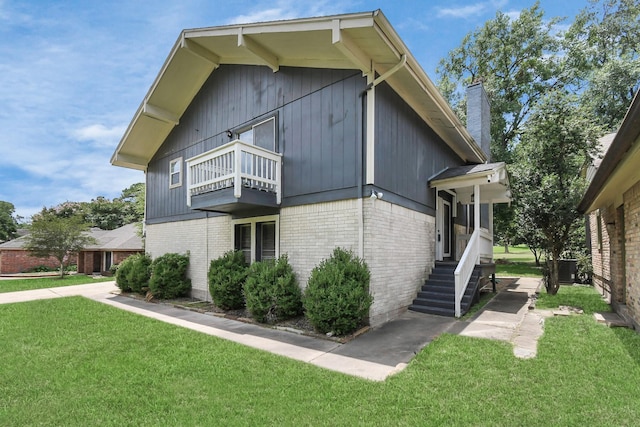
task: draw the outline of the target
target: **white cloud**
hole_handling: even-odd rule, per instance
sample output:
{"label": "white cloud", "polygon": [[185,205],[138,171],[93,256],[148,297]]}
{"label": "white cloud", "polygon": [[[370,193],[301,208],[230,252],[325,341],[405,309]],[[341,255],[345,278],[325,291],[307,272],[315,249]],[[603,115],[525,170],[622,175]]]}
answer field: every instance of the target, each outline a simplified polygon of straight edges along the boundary
{"label": "white cloud", "polygon": [[124,125],[116,126],[109,128],[102,124],[92,124],[72,131],[72,136],[81,141],[88,141],[93,142],[100,146],[109,147],[114,148],[117,144],[118,141],[122,136],[126,128]]}
{"label": "white cloud", "polygon": [[496,0],[492,1],[483,1],[463,6],[444,8],[437,8],[437,16],[440,17],[465,18],[465,19],[479,16],[491,11],[497,10],[507,4],[508,0]]}
{"label": "white cloud", "polygon": [[280,0],[275,3],[274,7],[264,9],[264,4],[256,4],[250,13],[236,16],[229,21],[228,24],[237,24],[284,20],[305,17],[323,16],[348,12],[352,2],[346,1],[337,2],[324,0],[306,3],[293,0]]}

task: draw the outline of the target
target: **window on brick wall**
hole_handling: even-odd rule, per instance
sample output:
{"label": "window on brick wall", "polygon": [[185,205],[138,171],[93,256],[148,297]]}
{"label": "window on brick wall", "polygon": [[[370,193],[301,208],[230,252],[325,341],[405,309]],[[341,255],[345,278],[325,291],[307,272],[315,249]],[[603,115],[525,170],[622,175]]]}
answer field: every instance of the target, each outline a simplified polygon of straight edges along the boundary
{"label": "window on brick wall", "polygon": [[598,210],[596,214],[597,232],[597,248],[600,253],[602,250],[602,219],[599,210]]}
{"label": "window on brick wall", "polygon": [[247,263],[277,258],[279,250],[279,220],[277,215],[273,216],[240,219],[234,221],[234,248],[243,252]]}

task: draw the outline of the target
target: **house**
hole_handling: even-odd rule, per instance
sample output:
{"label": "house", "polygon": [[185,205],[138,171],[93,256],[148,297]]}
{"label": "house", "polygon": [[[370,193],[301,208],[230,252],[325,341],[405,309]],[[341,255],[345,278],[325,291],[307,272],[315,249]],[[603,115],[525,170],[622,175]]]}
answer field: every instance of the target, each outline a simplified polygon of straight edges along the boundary
{"label": "house", "polygon": [[144,252],[144,245],[142,239],[138,234],[138,224],[132,223],[113,230],[109,230],[91,229],[91,235],[97,240],[96,244],[87,246],[78,254],[77,267],[78,273],[90,275],[98,273],[101,274],[109,274],[112,265],[116,265],[131,255]]}
{"label": "house", "polygon": [[[138,236],[136,224],[129,224],[117,229],[111,230],[102,230],[94,227],[89,231],[90,235],[96,239],[97,243],[87,247],[77,255],[76,262],[78,274],[108,273],[112,264],[117,264],[130,255],[144,251],[142,239]],[[54,257],[44,258],[35,257],[23,248],[26,243],[26,237],[22,236],[0,245],[0,274],[13,274],[25,272],[35,267],[44,266],[53,269],[60,268],[59,261]]]}
{"label": "house", "polygon": [[640,116],[640,99],[637,93],[617,133],[603,138],[600,143],[606,153],[601,160],[596,160],[587,173],[590,183],[578,207],[580,212],[587,214],[587,228],[591,249],[593,272],[593,284],[610,302],[614,310],[633,323],[637,330],[640,325],[640,225],[638,220],[640,213]]}
{"label": "house", "polygon": [[[248,261],[258,261],[286,254],[303,288],[312,270],[338,246],[350,249],[367,262],[371,271],[371,292],[374,298],[369,320],[373,326],[396,317],[411,305],[422,285],[438,261],[465,260],[459,268],[456,296],[458,306],[476,264],[492,260],[491,205],[508,200],[508,177],[503,163],[489,164],[489,102],[481,84],[471,86],[469,124],[483,150],[457,117],[380,10],[373,12],[187,30],[183,30],[112,156],[113,165],[145,171],[147,188],[145,222],[146,251],[154,258],[168,252],[189,253],[193,297],[209,299],[207,273],[210,261],[233,249],[243,250]],[[455,303],[452,291],[448,309],[453,316]]]}

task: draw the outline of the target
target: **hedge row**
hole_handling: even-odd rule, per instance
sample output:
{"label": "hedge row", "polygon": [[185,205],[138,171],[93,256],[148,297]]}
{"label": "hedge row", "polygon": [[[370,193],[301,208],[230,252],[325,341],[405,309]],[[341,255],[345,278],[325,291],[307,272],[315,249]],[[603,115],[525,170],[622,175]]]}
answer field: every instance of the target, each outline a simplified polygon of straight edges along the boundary
{"label": "hedge row", "polygon": [[[211,261],[208,273],[209,290],[214,303],[219,307],[226,310],[239,309],[245,306],[255,320],[265,323],[273,323],[304,314],[318,332],[340,335],[348,334],[358,328],[367,318],[373,299],[369,293],[370,273],[366,263],[347,250],[336,248],[331,255],[312,270],[306,289],[302,292],[286,254],[275,260],[268,260],[247,265],[243,253],[239,251],[229,251],[219,258]],[[120,263],[115,272],[117,286],[122,290],[143,294],[150,293],[154,298],[166,299],[186,296],[191,289],[191,282],[186,276],[190,256],[169,253],[152,260],[148,255],[140,254],[131,256]]]}
{"label": "hedge row", "polygon": [[231,251],[211,262],[208,276],[210,293],[215,304],[224,309],[237,309],[246,306],[253,318],[260,322],[272,323],[299,315],[304,312],[311,323],[319,332],[343,335],[354,331],[366,318],[373,300],[369,292],[370,274],[367,264],[351,252],[337,247],[330,257],[313,269],[304,293],[300,290],[294,273],[285,255],[276,260],[268,260],[247,265],[242,252]]}

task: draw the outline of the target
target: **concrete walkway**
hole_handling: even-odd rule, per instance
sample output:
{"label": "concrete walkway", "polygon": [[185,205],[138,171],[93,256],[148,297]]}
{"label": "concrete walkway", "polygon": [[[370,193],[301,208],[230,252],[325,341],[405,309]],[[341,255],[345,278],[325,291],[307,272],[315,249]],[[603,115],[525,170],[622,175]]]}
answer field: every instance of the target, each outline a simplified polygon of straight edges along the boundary
{"label": "concrete walkway", "polygon": [[273,353],[343,373],[377,381],[381,381],[403,369],[421,349],[442,333],[450,333],[481,338],[496,339],[514,343],[514,354],[519,357],[535,357],[537,339],[542,333],[541,320],[528,308],[530,297],[539,287],[539,279],[521,279],[499,292],[485,307],[470,320],[462,321],[446,317],[409,312],[344,344],[336,342],[194,312],[163,304],[151,303],[118,295],[119,291],[114,282],[107,282],[0,294],[0,304],[72,296],[83,296],[131,312]]}

